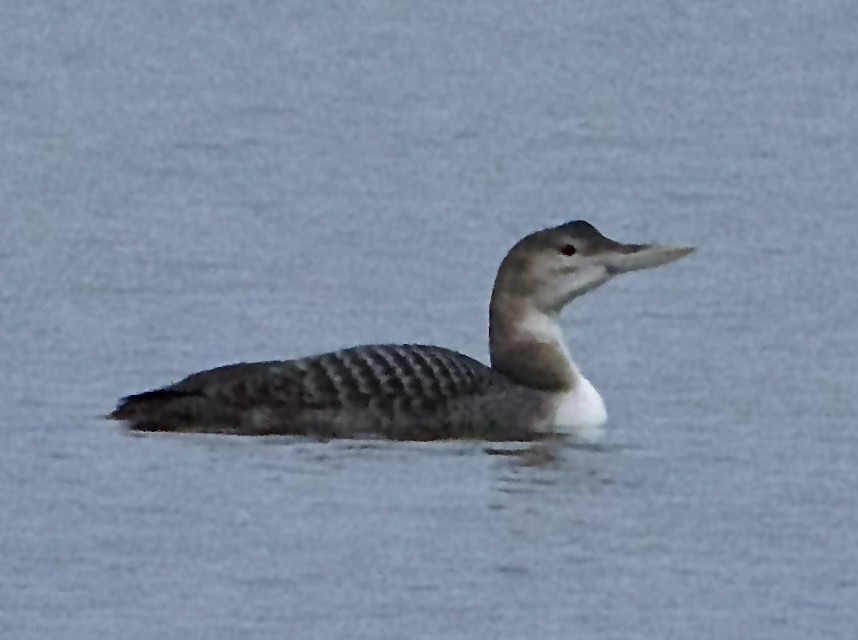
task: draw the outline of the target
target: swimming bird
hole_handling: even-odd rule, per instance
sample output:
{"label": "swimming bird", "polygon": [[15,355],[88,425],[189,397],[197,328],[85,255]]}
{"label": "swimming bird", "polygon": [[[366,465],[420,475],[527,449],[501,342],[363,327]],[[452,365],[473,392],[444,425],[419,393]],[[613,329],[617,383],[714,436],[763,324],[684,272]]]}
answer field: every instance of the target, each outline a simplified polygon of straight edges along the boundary
{"label": "swimming bird", "polygon": [[492,291],[489,314],[490,366],[457,352],[442,347],[414,344],[379,344],[358,346],[298,359],[232,364],[193,374],[172,385],[125,397],[108,417],[128,424],[133,430],[211,432],[251,435],[303,435],[322,439],[372,436],[400,440],[475,439],[493,441],[533,441],[560,433],[584,444],[600,440],[607,415],[602,397],[571,358],[557,317],[568,303],[623,273],[665,265],[693,252],[695,248],[621,243],[606,237],[588,222],[577,220],[531,233],[517,242],[502,260]]}

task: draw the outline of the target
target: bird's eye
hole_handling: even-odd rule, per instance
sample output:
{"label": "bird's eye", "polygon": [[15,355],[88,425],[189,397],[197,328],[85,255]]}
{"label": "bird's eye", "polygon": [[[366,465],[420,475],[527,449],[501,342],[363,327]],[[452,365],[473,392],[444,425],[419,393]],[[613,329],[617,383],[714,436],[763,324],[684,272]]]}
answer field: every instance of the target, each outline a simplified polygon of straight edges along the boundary
{"label": "bird's eye", "polygon": [[577,253],[577,249],[572,244],[567,244],[560,249],[561,253],[566,256],[572,256]]}

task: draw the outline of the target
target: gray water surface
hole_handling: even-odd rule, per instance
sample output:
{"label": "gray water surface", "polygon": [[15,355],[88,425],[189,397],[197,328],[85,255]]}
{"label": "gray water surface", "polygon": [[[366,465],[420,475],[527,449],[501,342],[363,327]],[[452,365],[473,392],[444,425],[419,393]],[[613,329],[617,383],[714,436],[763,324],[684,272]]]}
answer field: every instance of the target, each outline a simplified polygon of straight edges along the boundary
{"label": "gray water surface", "polygon": [[[0,514],[0,636],[7,638],[829,638],[852,639],[858,624],[858,432],[855,428],[858,199],[858,5],[845,1],[670,2],[184,2],[113,3],[97,1],[0,4]],[[486,306],[496,266],[509,246],[524,232],[582,217],[617,239],[697,244],[699,254],[662,270],[628,276],[575,303],[562,318],[575,359],[605,397],[611,418],[604,450],[568,450],[545,462],[488,454],[480,443],[320,443],[207,436],[134,436],[101,419],[121,395],[158,386],[200,369],[235,361],[292,357],[357,343],[403,341],[441,344],[486,360]]]}

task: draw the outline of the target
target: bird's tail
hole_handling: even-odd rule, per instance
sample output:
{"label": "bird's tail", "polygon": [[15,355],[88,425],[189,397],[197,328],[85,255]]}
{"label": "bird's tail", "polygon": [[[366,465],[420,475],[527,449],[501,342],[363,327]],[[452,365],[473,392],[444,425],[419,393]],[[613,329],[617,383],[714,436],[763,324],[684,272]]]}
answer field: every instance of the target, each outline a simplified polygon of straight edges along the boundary
{"label": "bird's tail", "polygon": [[110,419],[128,422],[131,427],[138,430],[155,431],[165,431],[176,430],[176,422],[180,423],[191,416],[182,416],[187,413],[184,409],[189,405],[188,401],[202,396],[201,392],[173,389],[159,389],[127,396],[121,399],[115,410],[105,417]]}

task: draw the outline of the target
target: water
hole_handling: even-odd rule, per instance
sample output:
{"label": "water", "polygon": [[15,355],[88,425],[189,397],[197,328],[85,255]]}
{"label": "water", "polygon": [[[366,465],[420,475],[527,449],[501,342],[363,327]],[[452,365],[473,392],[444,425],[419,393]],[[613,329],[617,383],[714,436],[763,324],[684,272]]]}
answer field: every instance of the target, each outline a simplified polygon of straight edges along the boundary
{"label": "water", "polygon": [[[5,638],[330,638],[850,638],[858,622],[858,543],[855,409],[858,271],[854,267],[858,193],[858,7],[846,1],[689,4],[660,2],[224,3],[203,0],[184,3],[4,3],[0,9],[0,197],[0,373],[0,635]],[[541,465],[486,453],[481,445],[320,443],[177,436],[135,437],[100,419],[121,395],[169,382],[197,369],[233,361],[295,356],[364,341],[436,342],[486,359],[486,303],[497,262],[519,234],[581,216],[619,240],[697,243],[699,254],[657,272],[628,276],[581,300],[563,317],[572,352],[606,398],[611,419],[606,451],[571,450]]]}

